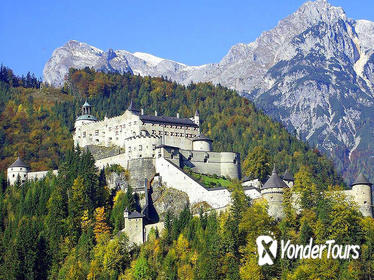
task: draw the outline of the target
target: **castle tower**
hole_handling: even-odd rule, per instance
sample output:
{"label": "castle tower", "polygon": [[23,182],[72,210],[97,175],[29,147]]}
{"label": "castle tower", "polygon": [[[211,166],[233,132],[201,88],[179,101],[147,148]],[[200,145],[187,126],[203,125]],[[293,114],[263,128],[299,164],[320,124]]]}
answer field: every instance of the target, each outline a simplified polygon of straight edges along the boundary
{"label": "castle tower", "polygon": [[27,175],[29,171],[29,169],[28,164],[27,166],[19,156],[16,161],[8,167],[7,172],[7,179],[10,185],[14,185],[17,181],[19,177],[20,182],[23,183],[27,180]]}
{"label": "castle tower", "polygon": [[91,114],[92,107],[86,100],[81,109],[82,115],[77,118],[75,124],[75,130],[84,124],[95,122],[98,120]]}
{"label": "castle tower", "polygon": [[197,110],[195,111],[194,120],[195,124],[199,126],[200,128],[200,122],[199,111]]}
{"label": "castle tower", "polygon": [[371,189],[372,183],[370,183],[366,177],[361,173],[359,175],[351,186],[352,186],[352,191],[351,191],[355,201],[357,203],[362,214],[365,216],[373,217],[372,208],[372,193]]}
{"label": "castle tower", "polygon": [[92,106],[87,102],[87,99],[82,107],[82,115],[91,115],[91,110]]}
{"label": "castle tower", "polygon": [[204,135],[202,134],[201,134],[196,137],[192,139],[193,144],[193,148],[192,149],[196,151],[205,151],[209,152],[212,151],[212,142],[214,141]]}
{"label": "castle tower", "polygon": [[139,245],[143,244],[144,240],[144,215],[136,211],[132,212],[129,212],[127,207],[124,212],[124,228],[122,231],[128,236],[130,243],[134,243],[138,245]]}
{"label": "castle tower", "polygon": [[284,216],[282,204],[283,200],[284,189],[289,187],[278,175],[274,166],[272,174],[265,184],[261,187],[261,194],[263,198],[267,200],[268,204],[268,214],[276,219],[280,219]]}
{"label": "castle tower", "polygon": [[288,168],[283,175],[283,180],[288,186],[288,187],[292,188],[294,184],[294,179],[290,172],[289,173]]}

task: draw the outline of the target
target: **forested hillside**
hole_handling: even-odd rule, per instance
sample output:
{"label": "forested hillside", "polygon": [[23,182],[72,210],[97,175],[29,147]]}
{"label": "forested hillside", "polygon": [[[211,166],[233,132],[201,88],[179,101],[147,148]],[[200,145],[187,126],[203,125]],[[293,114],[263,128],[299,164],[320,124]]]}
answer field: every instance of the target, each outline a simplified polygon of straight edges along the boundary
{"label": "forested hillside", "polygon": [[[72,70],[63,89],[15,86],[4,79],[0,81],[1,91],[0,161],[2,170],[20,153],[34,170],[59,167],[59,176],[50,175],[44,180],[8,187],[3,172],[0,179],[0,279],[238,279],[367,279],[372,275],[373,264],[374,225],[372,218],[363,218],[355,205],[347,202],[342,196],[334,195],[327,190],[343,188],[341,178],[337,175],[330,160],[286,132],[284,128],[259,111],[247,100],[238,96],[234,91],[207,83],[191,84],[185,87],[164,79],[96,72],[90,69]],[[295,187],[287,193],[284,203],[286,218],[277,222],[267,215],[265,201],[251,201],[245,197],[240,185],[234,183],[230,186],[234,203],[229,212],[192,215],[188,206],[177,218],[167,213],[164,232],[151,232],[149,241],[139,248],[131,246],[125,236],[118,231],[123,227],[123,212],[125,208],[135,209],[136,201],[131,192],[112,192],[105,185],[105,172],[96,169],[91,155],[72,147],[71,130],[82,103],[87,98],[94,106],[95,114],[100,118],[121,114],[132,100],[150,114],[157,110],[159,114],[174,115],[178,112],[184,117],[192,116],[197,108],[203,121],[202,131],[214,140],[214,149],[240,152],[244,174],[265,180],[274,162],[280,172],[288,168],[295,174]],[[271,234],[277,238],[289,239],[296,243],[308,243],[311,236],[318,244],[334,238],[340,244],[361,244],[360,258],[356,260],[338,260],[328,259],[285,261],[278,259],[273,266],[258,267],[255,240],[259,234]],[[289,201],[294,192],[300,197],[301,211],[297,212]]]}
{"label": "forested hillside", "polygon": [[235,91],[208,83],[191,84],[187,87],[171,82],[166,79],[135,76],[128,74],[107,74],[87,68],[83,70],[70,70],[69,77],[63,89],[30,87],[32,88],[15,87],[9,82],[10,78],[2,78],[0,89],[0,117],[0,169],[4,170],[19,154],[30,164],[33,170],[39,170],[57,167],[63,153],[72,146],[72,131],[76,116],[80,114],[80,107],[87,97],[94,107],[94,111],[98,118],[110,117],[123,113],[131,99],[148,114],[153,114],[155,110],[160,114],[175,116],[178,111],[183,118],[193,116],[196,109],[199,110],[202,123],[202,132],[214,140],[214,148],[218,151],[233,151],[241,153],[243,175],[266,178],[275,162],[280,172],[289,167],[291,173],[296,173],[302,165],[309,166],[317,183],[322,185],[341,183],[341,179],[336,173],[330,160],[290,134],[277,122],[275,122],[258,110],[248,100],[237,95]]}
{"label": "forested hillside", "polygon": [[[284,205],[286,217],[281,221],[274,221],[266,212],[267,203],[263,200],[251,201],[244,195],[240,185],[231,185],[233,204],[229,211],[219,214],[214,212],[193,216],[187,206],[178,217],[166,213],[165,230],[150,232],[148,241],[140,247],[132,246],[125,235],[117,232],[123,224],[123,213],[125,208],[134,209],[136,201],[130,191],[113,193],[105,186],[105,173],[95,169],[93,157],[89,154],[77,150],[68,152],[60,166],[58,177],[51,175],[42,180],[6,188],[3,180],[0,197],[0,279],[131,279],[135,280],[152,279],[230,279],[234,280],[243,279],[253,280],[268,279],[372,279],[374,262],[374,223],[372,218],[363,218],[357,208],[343,197],[328,191],[324,191],[313,183],[313,176],[307,168],[302,168],[295,176],[295,187],[286,191]],[[360,244],[360,256],[358,260],[348,259],[343,260],[328,258],[325,253],[321,259],[297,260],[285,260],[278,257],[272,266],[257,266],[256,237],[263,234],[270,235],[277,239],[291,240],[293,244],[307,244],[312,237],[317,244],[333,239],[339,244]],[[301,210],[296,212],[289,199],[294,194],[299,194]]]}

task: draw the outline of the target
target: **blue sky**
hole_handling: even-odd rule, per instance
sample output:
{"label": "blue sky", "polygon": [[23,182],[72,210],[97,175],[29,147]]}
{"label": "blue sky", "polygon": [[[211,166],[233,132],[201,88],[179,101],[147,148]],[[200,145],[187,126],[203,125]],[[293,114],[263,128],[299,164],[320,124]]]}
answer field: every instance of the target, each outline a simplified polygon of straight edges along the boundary
{"label": "blue sky", "polygon": [[[222,1],[218,0],[162,1],[139,0],[97,1],[76,0],[50,1],[39,0],[31,1],[20,1],[2,0],[0,4],[0,63],[10,67],[18,74],[24,74],[30,71],[41,77],[44,65],[51,55],[54,49],[73,39],[87,43],[104,50],[111,48],[145,52],[191,65],[197,65],[219,61],[227,52],[232,45],[241,42],[248,43],[254,40],[264,31],[273,28],[279,20],[294,12],[305,1],[290,0]],[[330,0],[330,4],[343,7],[349,17],[356,19],[366,19],[374,21],[374,0]]]}

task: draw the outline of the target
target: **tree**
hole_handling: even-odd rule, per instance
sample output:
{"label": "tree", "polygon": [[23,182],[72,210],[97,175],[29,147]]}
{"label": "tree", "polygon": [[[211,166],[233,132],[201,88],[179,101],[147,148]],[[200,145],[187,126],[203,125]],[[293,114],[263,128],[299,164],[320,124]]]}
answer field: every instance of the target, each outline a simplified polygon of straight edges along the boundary
{"label": "tree", "polygon": [[99,241],[101,237],[105,236],[110,234],[110,229],[106,222],[105,211],[104,207],[99,207],[95,209],[95,222],[94,229],[95,237],[97,242]]}
{"label": "tree", "polygon": [[243,173],[253,179],[258,179],[263,182],[265,181],[271,170],[270,162],[270,158],[269,151],[262,146],[256,146],[247,156],[243,163]]}

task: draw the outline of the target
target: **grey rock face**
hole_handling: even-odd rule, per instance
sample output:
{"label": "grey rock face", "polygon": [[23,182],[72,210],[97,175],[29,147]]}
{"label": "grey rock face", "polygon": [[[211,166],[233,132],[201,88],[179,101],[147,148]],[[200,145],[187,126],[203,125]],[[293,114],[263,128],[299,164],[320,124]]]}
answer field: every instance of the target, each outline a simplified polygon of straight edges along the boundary
{"label": "grey rock face", "polygon": [[61,48],[56,49],[44,69],[44,81],[60,87],[69,67],[83,68],[87,66],[106,71],[131,72],[135,74],[155,76],[166,76],[180,83],[187,84],[191,82],[208,81],[232,88],[253,101],[273,117],[283,122],[290,131],[296,131],[299,137],[308,141],[333,157],[338,167],[348,179],[354,177],[363,166],[371,170],[369,176],[374,180],[374,146],[373,142],[374,92],[374,22],[349,19],[342,8],[331,6],[326,0],[318,0],[305,3],[294,13],[279,22],[277,26],[271,30],[262,33],[254,42],[234,45],[219,63],[196,66],[191,66],[141,53],[132,53],[125,51],[103,51],[83,43],[70,41]]}
{"label": "grey rock face", "polygon": [[178,216],[189,203],[189,199],[187,193],[172,188],[168,188],[161,186],[154,188],[151,196],[153,203],[155,209],[158,214],[161,221],[164,221],[165,216],[168,210],[175,216]]}

